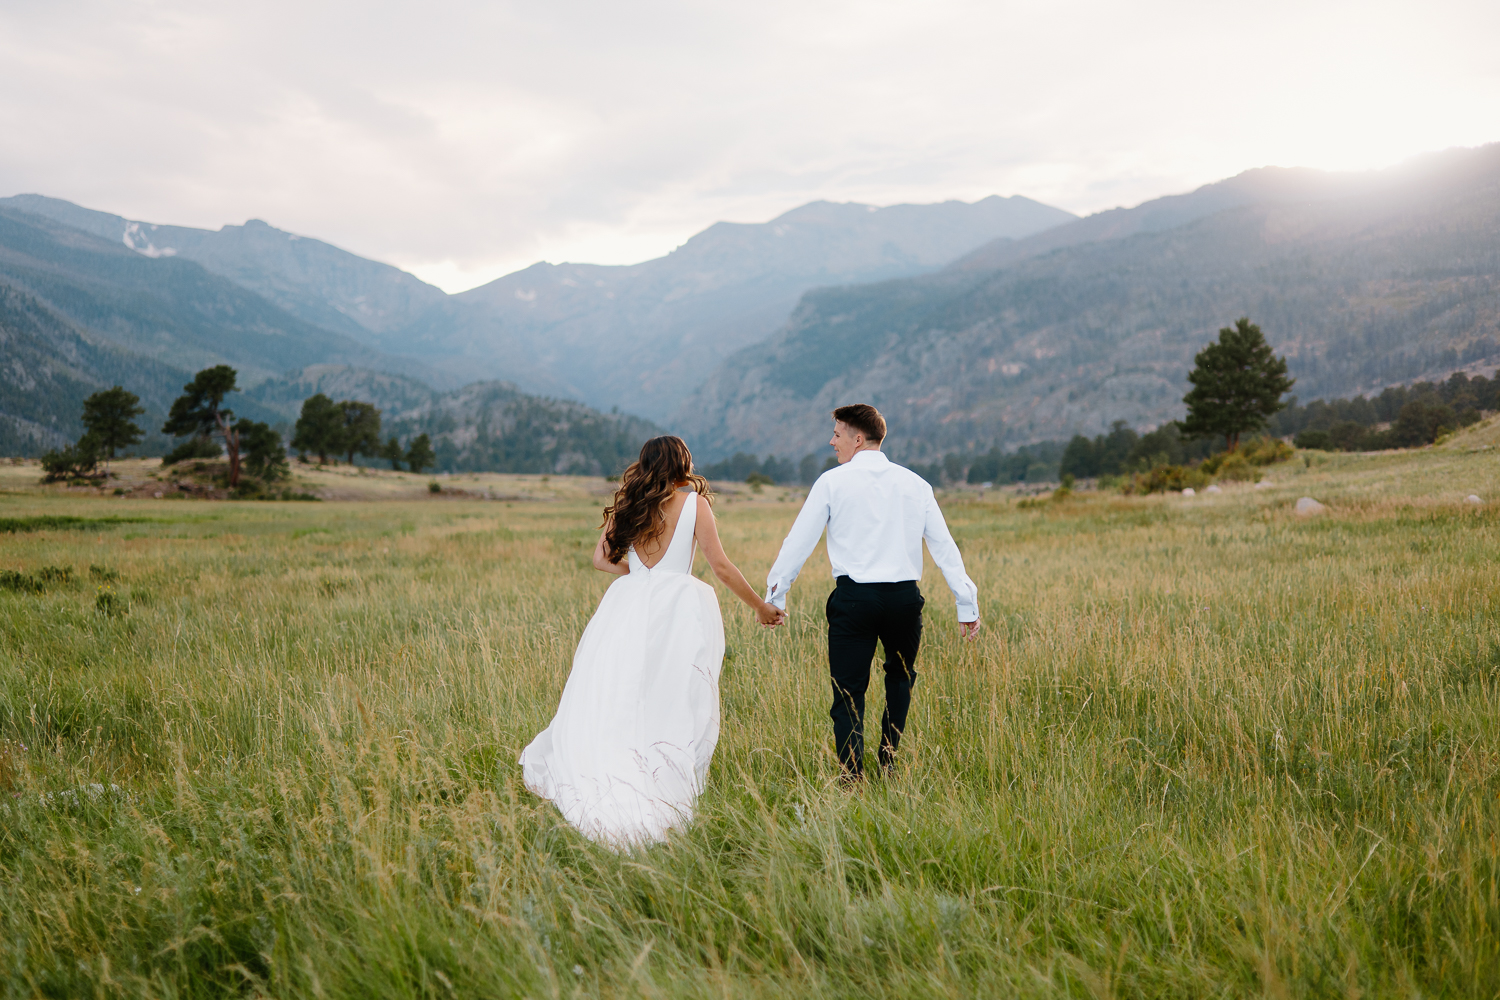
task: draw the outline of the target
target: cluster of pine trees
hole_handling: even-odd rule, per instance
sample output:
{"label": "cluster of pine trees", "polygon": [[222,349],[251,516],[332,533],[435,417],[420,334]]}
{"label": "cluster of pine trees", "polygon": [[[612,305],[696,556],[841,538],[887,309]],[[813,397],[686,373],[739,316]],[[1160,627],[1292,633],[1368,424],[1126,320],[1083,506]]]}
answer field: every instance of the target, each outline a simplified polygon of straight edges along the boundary
{"label": "cluster of pine trees", "polygon": [[[231,490],[241,491],[246,473],[260,486],[272,483],[287,474],[286,454],[278,433],[262,422],[239,418],[224,403],[227,394],[236,390],[237,372],[231,366],[221,365],[199,371],[172,405],[162,433],[188,439],[162,459],[166,465],[193,458],[228,458],[227,484]],[[137,395],[117,386],[93,394],[83,403],[82,422],[86,430],[76,443],[44,454],[42,463],[46,480],[96,480],[108,476],[108,464],[119,451],[142,441],[143,431],[134,420],[145,412]]]}
{"label": "cluster of pine trees", "polygon": [[342,456],[352,465],[357,455],[388,460],[394,470],[400,471],[404,462],[413,473],[436,465],[436,458],[428,433],[417,435],[405,449],[394,434],[382,443],[381,411],[371,403],[352,400],[333,401],[322,392],[305,399],[295,427],[291,445],[305,462],[308,454],[317,455],[320,464],[330,464],[330,456]]}

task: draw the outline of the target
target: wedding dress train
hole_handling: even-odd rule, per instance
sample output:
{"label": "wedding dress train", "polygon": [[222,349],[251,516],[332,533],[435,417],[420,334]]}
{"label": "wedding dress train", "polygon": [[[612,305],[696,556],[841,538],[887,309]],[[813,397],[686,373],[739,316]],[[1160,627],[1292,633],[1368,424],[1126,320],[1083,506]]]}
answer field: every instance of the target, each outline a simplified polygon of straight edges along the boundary
{"label": "wedding dress train", "polygon": [[632,546],[628,555],[630,572],[613,581],[581,637],[555,717],[520,755],[524,782],[531,791],[554,802],[567,820],[587,837],[616,847],[658,841],[691,819],[720,731],[718,684],[724,649],[722,618],[714,589],[691,575],[698,498],[690,491],[666,551],[655,567],[646,567]]}

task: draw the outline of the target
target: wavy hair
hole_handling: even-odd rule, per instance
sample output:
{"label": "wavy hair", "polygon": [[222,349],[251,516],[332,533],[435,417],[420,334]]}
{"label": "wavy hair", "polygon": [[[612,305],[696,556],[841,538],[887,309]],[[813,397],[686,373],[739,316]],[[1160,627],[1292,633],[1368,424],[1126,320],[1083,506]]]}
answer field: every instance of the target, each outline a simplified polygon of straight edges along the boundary
{"label": "wavy hair", "polygon": [[638,459],[625,470],[612,504],[604,509],[605,543],[609,561],[616,564],[625,556],[632,545],[654,539],[665,531],[666,519],[662,507],[685,481],[711,503],[713,496],[706,479],[694,472],[692,456],[684,440],[674,435],[665,435],[650,439],[643,445]]}

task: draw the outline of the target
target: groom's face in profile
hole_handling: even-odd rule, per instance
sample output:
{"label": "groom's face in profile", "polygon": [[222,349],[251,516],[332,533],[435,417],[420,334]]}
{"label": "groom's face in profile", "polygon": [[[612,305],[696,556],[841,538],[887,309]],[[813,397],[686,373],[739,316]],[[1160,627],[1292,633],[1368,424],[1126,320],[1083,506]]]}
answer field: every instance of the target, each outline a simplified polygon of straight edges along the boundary
{"label": "groom's face in profile", "polygon": [[864,448],[867,443],[863,434],[851,428],[842,421],[835,420],[833,435],[829,443],[834,447],[839,464],[843,464],[848,462],[856,452]]}

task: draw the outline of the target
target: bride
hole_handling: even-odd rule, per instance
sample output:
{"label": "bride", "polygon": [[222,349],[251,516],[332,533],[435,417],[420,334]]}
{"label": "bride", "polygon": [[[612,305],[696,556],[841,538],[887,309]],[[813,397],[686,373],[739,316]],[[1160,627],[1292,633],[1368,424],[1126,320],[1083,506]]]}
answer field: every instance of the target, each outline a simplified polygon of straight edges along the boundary
{"label": "bride", "polygon": [[761,625],[779,625],[785,614],[760,598],[725,554],[718,538],[707,481],[693,472],[692,457],[683,439],[668,435],[647,440],[637,461],[624,472],[612,506],[605,508],[603,530],[592,559],[595,568],[619,577],[607,590],[581,638],[555,717],[521,754],[524,783],[532,792],[553,802],[569,822],[589,838],[616,847],[659,841],[691,819],[719,734],[718,681],[724,649],[723,627],[715,590],[691,575],[696,546],[700,546],[717,577],[754,610]]}

